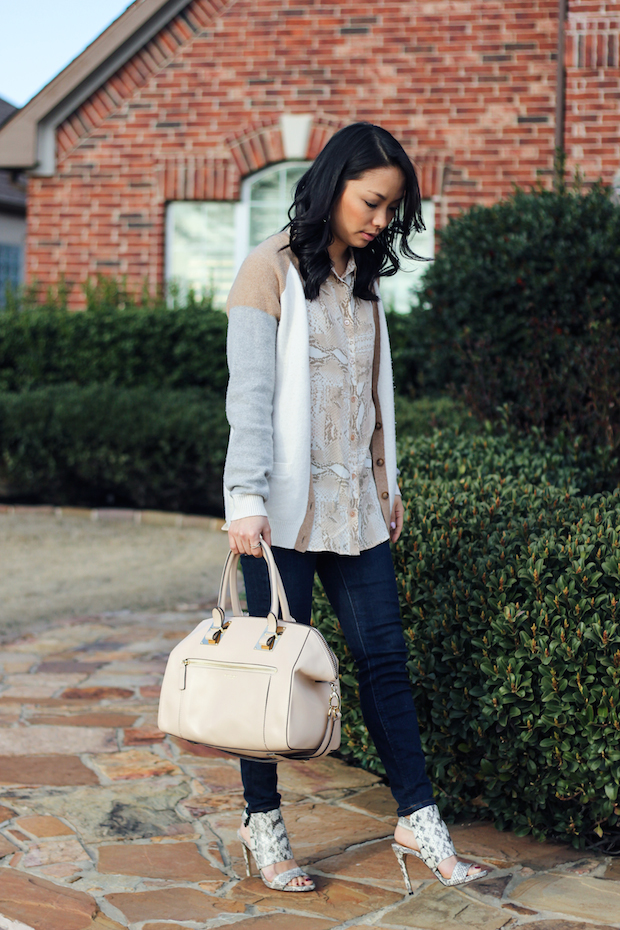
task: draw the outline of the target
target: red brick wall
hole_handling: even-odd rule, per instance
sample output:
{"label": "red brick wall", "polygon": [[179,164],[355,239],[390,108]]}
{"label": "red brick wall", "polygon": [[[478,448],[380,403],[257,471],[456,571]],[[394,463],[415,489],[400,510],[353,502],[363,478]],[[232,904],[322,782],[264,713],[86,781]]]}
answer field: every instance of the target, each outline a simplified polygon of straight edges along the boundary
{"label": "red brick wall", "polygon": [[[98,272],[125,276],[138,289],[146,278],[152,290],[163,283],[165,202],[172,199],[236,199],[242,176],[283,156],[278,120],[282,113],[312,113],[314,124],[307,156],[313,157],[336,127],[361,118],[379,123],[394,132],[419,166],[424,196],[436,198],[438,223],[475,203],[489,204],[509,193],[514,183],[528,187],[539,178],[550,186],[553,171],[557,27],[557,0],[376,0],[364,6],[350,0],[334,4],[318,0],[193,0],[185,11],[60,127],[57,135],[58,169],[55,177],[30,179],[27,276],[47,287],[61,275],[78,284]],[[587,178],[611,180],[620,165],[617,119],[620,73],[618,66],[620,3],[571,0],[567,47],[567,143],[570,168],[578,163]],[[74,306],[82,304],[78,287],[73,292]]]}

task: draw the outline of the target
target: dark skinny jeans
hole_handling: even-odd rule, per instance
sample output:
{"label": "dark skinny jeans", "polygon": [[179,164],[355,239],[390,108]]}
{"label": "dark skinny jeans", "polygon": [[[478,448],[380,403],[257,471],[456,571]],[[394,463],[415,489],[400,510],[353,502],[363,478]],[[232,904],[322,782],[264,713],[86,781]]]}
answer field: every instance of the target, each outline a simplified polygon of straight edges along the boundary
{"label": "dark skinny jeans", "polygon": [[[391,790],[397,803],[399,817],[434,803],[431,785],[426,774],[417,720],[406,664],[408,658],[403,636],[396,584],[389,543],[385,542],[356,556],[345,556],[327,552],[304,552],[274,547],[272,551],[283,581],[292,616],[300,623],[310,624],[314,575],[316,570],[339,621],[348,645],[357,664],[361,708],[365,722],[386,770]],[[277,790],[277,764],[242,760],[241,768],[248,813],[266,812],[280,807],[280,796]],[[241,556],[249,613],[255,616],[266,616],[270,603],[270,589],[265,559]]]}

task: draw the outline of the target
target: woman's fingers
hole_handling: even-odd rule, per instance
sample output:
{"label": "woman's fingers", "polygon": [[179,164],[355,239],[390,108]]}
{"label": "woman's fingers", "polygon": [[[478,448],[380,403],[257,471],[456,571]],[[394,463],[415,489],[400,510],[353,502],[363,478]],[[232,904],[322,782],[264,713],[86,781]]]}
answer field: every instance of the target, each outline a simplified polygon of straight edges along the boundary
{"label": "woman's fingers", "polygon": [[228,532],[231,551],[235,553],[250,555],[258,558],[262,557],[262,549],[260,543],[261,536],[270,546],[271,542],[271,534],[270,527],[267,517],[257,516],[231,521]]}
{"label": "woman's fingers", "polygon": [[232,551],[241,555],[257,555],[262,553],[260,545],[260,536],[256,537],[255,542],[253,537],[229,531],[229,543]]}
{"label": "woman's fingers", "polygon": [[396,542],[400,536],[402,531],[404,516],[404,508],[402,503],[402,499],[400,495],[396,495],[392,512],[391,518],[390,539],[392,543]]}

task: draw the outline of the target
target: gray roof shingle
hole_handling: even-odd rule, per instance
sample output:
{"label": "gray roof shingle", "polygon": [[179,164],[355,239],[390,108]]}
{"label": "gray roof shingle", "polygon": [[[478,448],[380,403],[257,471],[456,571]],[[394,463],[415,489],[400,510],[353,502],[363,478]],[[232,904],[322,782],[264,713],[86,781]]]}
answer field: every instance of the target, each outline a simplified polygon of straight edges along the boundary
{"label": "gray roof shingle", "polygon": [[9,116],[16,112],[17,108],[11,104],[7,101],[0,97],[0,126],[7,120]]}

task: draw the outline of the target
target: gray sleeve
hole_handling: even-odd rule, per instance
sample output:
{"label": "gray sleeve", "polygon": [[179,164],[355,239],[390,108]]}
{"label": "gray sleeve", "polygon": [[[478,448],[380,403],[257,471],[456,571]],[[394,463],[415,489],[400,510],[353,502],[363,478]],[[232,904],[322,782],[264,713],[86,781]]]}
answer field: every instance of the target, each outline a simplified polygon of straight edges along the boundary
{"label": "gray sleeve", "polygon": [[227,354],[229,370],[229,382],[226,401],[226,412],[231,429],[224,474],[224,485],[234,499],[233,519],[265,513],[264,504],[269,495],[268,479],[273,468],[273,431],[272,418],[275,383],[275,363],[277,319],[263,311],[249,306],[235,306],[230,309],[227,339]]}

